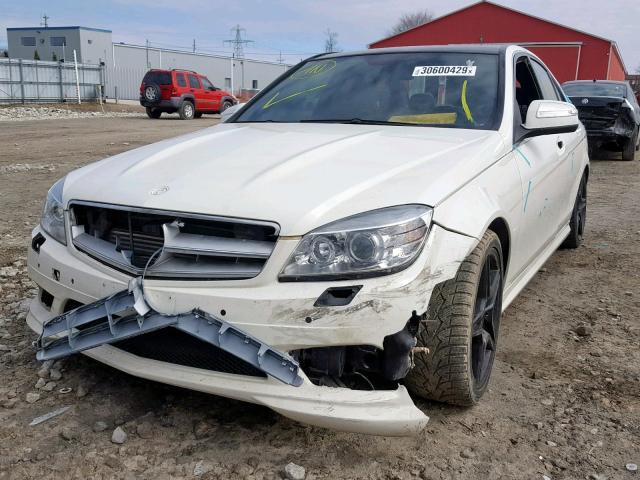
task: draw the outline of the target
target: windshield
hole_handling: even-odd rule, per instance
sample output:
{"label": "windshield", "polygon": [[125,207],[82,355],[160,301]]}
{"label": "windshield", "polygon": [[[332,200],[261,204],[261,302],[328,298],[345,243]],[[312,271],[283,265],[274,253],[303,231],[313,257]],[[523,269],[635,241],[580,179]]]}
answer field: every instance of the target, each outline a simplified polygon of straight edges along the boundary
{"label": "windshield", "polygon": [[427,52],[358,55],[310,60],[282,80],[272,85],[234,121],[237,122],[313,122],[412,125],[474,129],[496,129],[502,115],[498,111],[499,55],[486,54]]}
{"label": "windshield", "polygon": [[580,96],[593,97],[597,96],[610,97],[616,97],[625,98],[626,86],[623,84],[603,83],[592,82],[588,83],[582,83],[564,84],[563,89],[568,96]]}

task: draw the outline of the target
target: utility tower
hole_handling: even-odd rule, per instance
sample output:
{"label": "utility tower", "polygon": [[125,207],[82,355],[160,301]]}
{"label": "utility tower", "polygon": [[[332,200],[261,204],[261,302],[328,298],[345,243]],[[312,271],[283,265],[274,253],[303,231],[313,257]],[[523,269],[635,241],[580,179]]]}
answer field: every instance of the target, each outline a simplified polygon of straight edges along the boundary
{"label": "utility tower", "polygon": [[248,40],[242,38],[243,33],[247,33],[245,29],[240,27],[240,25],[236,25],[236,27],[232,28],[230,32],[235,33],[235,38],[228,40],[224,40],[224,45],[232,45],[234,52],[234,58],[244,58],[244,46],[249,44],[254,43],[253,40]]}
{"label": "utility tower", "polygon": [[48,20],[51,18],[45,13],[42,17],[41,27],[42,26],[45,28],[49,27],[48,26]]}

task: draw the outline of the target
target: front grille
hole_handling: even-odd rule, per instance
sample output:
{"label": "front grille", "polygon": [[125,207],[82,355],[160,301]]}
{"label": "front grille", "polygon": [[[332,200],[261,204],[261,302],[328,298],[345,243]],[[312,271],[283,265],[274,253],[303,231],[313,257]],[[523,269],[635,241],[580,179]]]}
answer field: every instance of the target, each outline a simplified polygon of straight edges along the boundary
{"label": "front grille", "polygon": [[108,205],[101,205],[76,202],[71,205],[73,242],[76,248],[95,259],[116,269],[134,275],[143,275],[152,278],[227,279],[245,279],[254,277],[259,274],[274,248],[280,228],[275,223],[222,217],[214,217],[177,212],[158,211]]}
{"label": "front grille", "polygon": [[217,347],[171,327],[163,329],[114,343],[113,346],[135,355],[154,360],[191,367],[225,373],[257,377],[267,377],[264,373],[248,363]]}

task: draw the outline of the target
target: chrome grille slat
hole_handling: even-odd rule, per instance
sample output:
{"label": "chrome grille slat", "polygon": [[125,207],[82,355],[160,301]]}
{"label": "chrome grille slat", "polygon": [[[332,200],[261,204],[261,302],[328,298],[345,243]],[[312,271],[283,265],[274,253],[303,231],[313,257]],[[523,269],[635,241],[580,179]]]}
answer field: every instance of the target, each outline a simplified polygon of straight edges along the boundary
{"label": "chrome grille slat", "polygon": [[146,276],[150,278],[223,279],[245,279],[254,277],[259,274],[274,248],[279,230],[277,224],[213,217],[209,220],[205,216],[152,210],[147,213],[142,209],[136,208],[129,211],[120,206],[101,205],[72,202],[70,207],[75,225],[73,243],[76,248],[100,262],[133,275],[141,275],[147,265]]}

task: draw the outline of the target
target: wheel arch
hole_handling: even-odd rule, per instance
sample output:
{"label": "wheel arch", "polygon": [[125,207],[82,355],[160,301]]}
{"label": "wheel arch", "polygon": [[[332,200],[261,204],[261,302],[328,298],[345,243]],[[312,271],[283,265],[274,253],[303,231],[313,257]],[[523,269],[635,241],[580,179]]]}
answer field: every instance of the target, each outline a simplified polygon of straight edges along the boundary
{"label": "wheel arch", "polygon": [[499,238],[501,244],[504,275],[506,277],[509,265],[511,245],[511,233],[507,222],[503,217],[498,217],[492,220],[487,229],[493,231]]}

